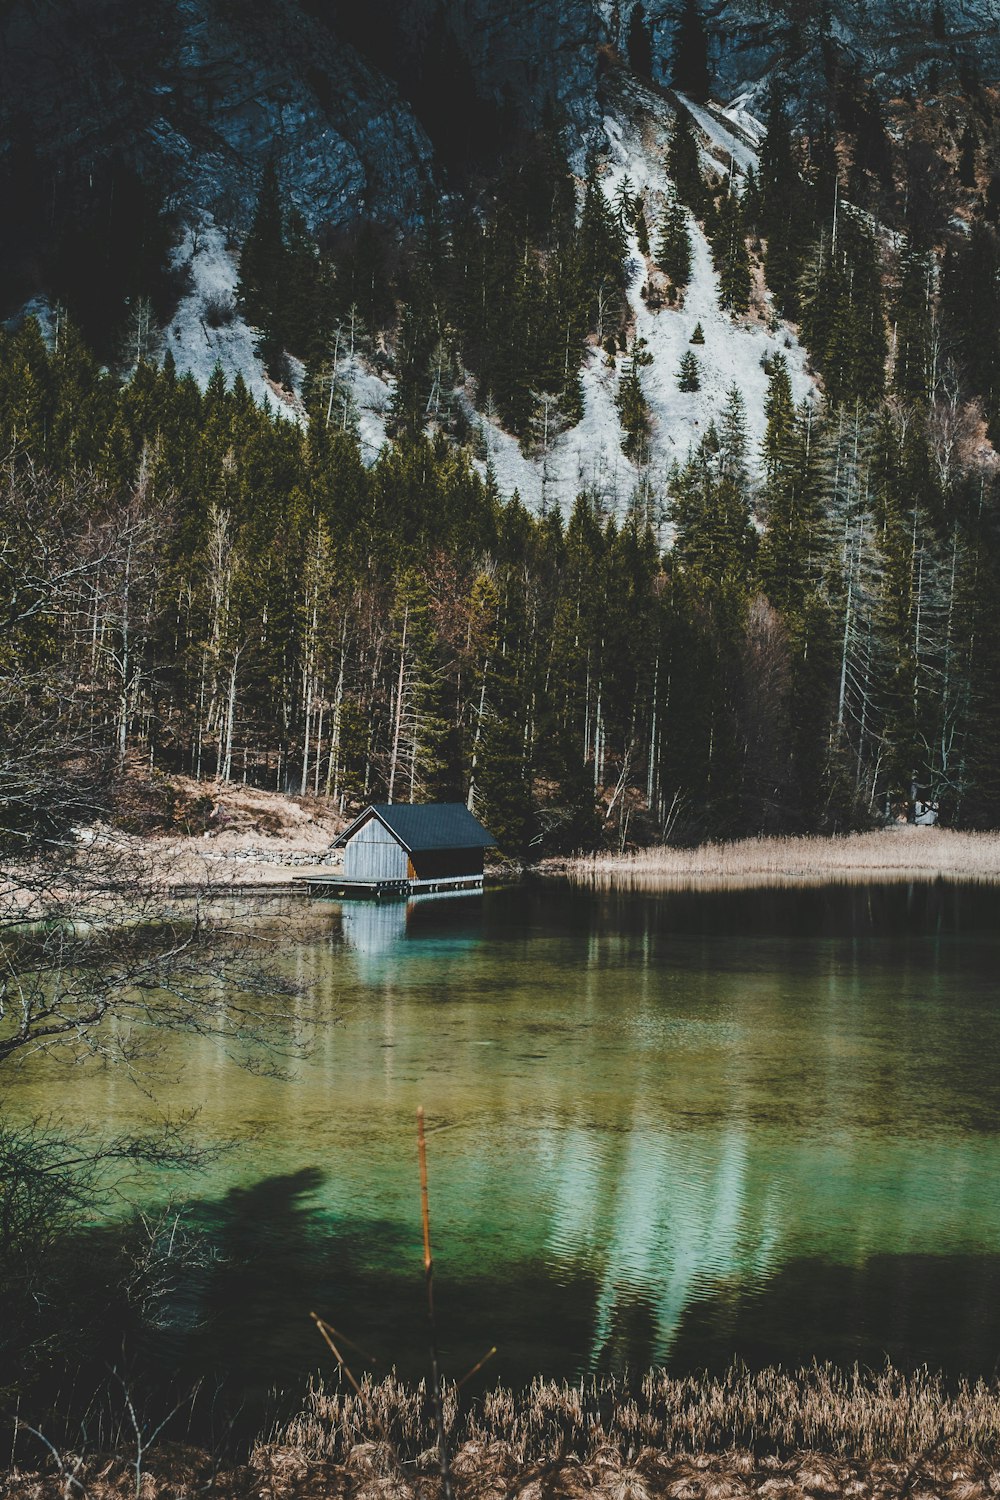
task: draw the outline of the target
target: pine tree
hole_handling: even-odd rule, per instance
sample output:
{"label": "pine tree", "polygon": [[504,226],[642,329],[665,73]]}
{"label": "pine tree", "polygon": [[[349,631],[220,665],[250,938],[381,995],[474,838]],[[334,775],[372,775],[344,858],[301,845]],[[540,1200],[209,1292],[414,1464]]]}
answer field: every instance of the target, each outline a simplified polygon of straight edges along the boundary
{"label": "pine tree", "polygon": [[653,49],[651,29],[642,4],[636,4],[630,20],[628,36],[628,55],[631,68],[638,77],[649,80],[653,73]]}
{"label": "pine tree", "polygon": [[696,0],[683,0],[674,36],[671,81],[674,87],[689,95],[696,102],[704,102],[709,96],[711,79],[708,63],[708,44],[704,25]]}
{"label": "pine tree", "polygon": [[683,354],[678,372],[678,385],[681,392],[690,393],[700,390],[701,384],[699,361],[693,352],[689,350]]}
{"label": "pine tree", "polygon": [[686,467],[672,480],[670,514],[676,528],[675,551],[684,563],[720,583],[725,580],[736,589],[746,589],[755,536],[751,523],[745,408],[739,391],[734,387],[729,394],[719,426],[712,423]]}
{"label": "pine tree", "polygon": [[895,360],[893,372],[893,385],[898,393],[912,400],[925,401],[930,400],[934,376],[935,270],[933,257],[921,254],[908,245],[901,255],[897,285],[891,313],[895,328]]}
{"label": "pine tree", "polygon": [[676,114],[667,152],[667,170],[673,182],[678,200],[698,216],[705,210],[706,190],[701,171],[698,146],[687,111],[680,108]]}
{"label": "pine tree", "polygon": [[977,186],[977,156],[978,140],[971,123],[967,121],[961,138],[957,171],[959,181],[964,188],[973,189]]}
{"label": "pine tree", "polygon": [[627,373],[622,377],[616,399],[616,403],[624,432],[622,448],[626,456],[641,464],[647,460],[650,432],[650,417],[649,408],[643,392],[639,371],[641,365],[649,362],[649,356],[643,354],[642,349],[633,344],[631,351],[631,362]]}
{"label": "pine tree", "polygon": [[701,322],[697,321],[689,341],[690,344],[700,346],[706,343],[704,331]]}
{"label": "pine tree", "polygon": [[272,157],[265,166],[255,212],[241,254],[237,293],[240,306],[246,321],[264,334],[281,337],[282,305],[286,290],[287,261],[284,234],[284,217],[275,162]]}
{"label": "pine tree", "polygon": [[603,338],[608,322],[616,327],[620,318],[625,284],[626,237],[621,223],[608,202],[594,168],[588,172],[578,237],[578,272],[581,302],[586,306],[589,326]]}
{"label": "pine tree", "polygon": [[658,264],[673,286],[682,291],[690,281],[692,266],[692,246],[686,213],[679,200],[673,199],[667,207],[662,224],[657,252]]}
{"label": "pine tree", "polygon": [[[814,211],[810,184],[805,180],[794,145],[783,93],[777,85],[773,85],[768,98],[767,133],[760,153],[759,228],[766,242],[765,271],[767,283],[783,313],[794,318],[798,307],[798,287],[808,243],[813,230]],[[833,193],[829,203],[832,210]]]}
{"label": "pine tree", "polygon": [[712,251],[714,264],[719,277],[719,298],[721,306],[738,314],[744,313],[749,309],[751,292],[751,275],[741,203],[737,195],[730,190],[720,205],[715,231],[712,238]]}

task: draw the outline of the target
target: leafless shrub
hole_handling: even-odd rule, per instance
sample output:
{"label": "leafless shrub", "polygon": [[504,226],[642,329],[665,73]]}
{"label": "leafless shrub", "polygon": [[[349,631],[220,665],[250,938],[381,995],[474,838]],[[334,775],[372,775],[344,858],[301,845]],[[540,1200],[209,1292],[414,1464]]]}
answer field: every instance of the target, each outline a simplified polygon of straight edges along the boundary
{"label": "leafless shrub", "polygon": [[236,316],[236,306],[232,295],[228,293],[216,293],[210,295],[204,300],[202,316],[204,322],[209,328],[216,329],[232,324]]}

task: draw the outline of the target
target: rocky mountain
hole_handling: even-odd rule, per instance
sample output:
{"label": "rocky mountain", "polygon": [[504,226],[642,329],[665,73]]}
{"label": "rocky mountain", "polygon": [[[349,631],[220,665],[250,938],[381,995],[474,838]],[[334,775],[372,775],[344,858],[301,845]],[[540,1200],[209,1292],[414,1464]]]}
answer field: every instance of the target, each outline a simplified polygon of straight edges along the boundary
{"label": "rocky mountain", "polygon": [[[488,151],[518,126],[536,126],[545,116],[563,120],[583,142],[602,119],[601,77],[613,48],[626,58],[636,36],[646,35],[652,81],[669,82],[678,8],[674,0],[468,0],[390,0],[376,7],[331,0],[148,0],[7,0],[0,15],[0,168],[15,148],[38,154],[45,161],[86,167],[117,153],[162,185],[173,203],[241,229],[265,158],[278,157],[287,194],[312,227],[342,223],[363,213],[395,223],[412,219],[435,172],[434,156],[447,163],[478,131]],[[716,0],[703,7],[715,93],[724,100],[761,86],[780,67],[805,101],[834,66],[854,66],[889,92],[925,77],[933,65],[976,65],[985,76],[1000,75],[1000,7],[995,0],[838,0],[819,8],[794,0]]]}
{"label": "rocky mountain", "polygon": [[34,152],[46,161],[86,166],[119,153],[186,210],[208,210],[221,222],[244,226],[263,163],[272,153],[281,161],[287,193],[311,226],[342,222],[364,212],[394,222],[411,218],[429,181],[432,151],[426,135],[390,81],[294,0],[275,0],[266,7],[234,0],[151,0],[138,6],[127,0],[13,0],[0,18],[0,142]]}

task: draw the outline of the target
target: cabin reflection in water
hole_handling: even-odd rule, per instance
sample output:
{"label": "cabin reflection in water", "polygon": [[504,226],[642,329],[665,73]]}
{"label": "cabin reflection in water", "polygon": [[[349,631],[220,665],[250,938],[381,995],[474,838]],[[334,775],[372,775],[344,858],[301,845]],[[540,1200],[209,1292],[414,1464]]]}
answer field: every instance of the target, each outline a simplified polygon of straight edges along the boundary
{"label": "cabin reflection in water", "polygon": [[392,960],[386,966],[386,972],[394,972],[393,965],[403,954],[405,943],[407,964],[434,957],[434,962],[447,961],[448,957],[466,952],[480,941],[482,926],[482,896],[479,892],[449,893],[417,895],[405,901],[346,901],[341,909],[341,928],[344,945],[353,955],[364,979],[378,978],[383,960]]}

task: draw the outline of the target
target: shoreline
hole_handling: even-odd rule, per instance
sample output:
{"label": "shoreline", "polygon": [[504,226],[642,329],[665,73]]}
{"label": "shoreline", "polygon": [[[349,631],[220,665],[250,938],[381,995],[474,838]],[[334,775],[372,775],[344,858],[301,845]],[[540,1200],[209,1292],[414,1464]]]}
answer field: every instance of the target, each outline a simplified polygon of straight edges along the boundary
{"label": "shoreline", "polygon": [[[658,846],[619,854],[608,852],[548,858],[522,868],[500,862],[486,870],[487,889],[515,879],[562,880],[607,890],[694,891],[809,888],[823,885],[934,882],[1000,884],[1000,831],[970,832],[902,825],[863,833],[766,837],[710,842],[694,847]],[[197,831],[183,829],[132,831],[104,826],[79,831],[77,849],[82,861],[91,850],[107,864],[127,868],[148,897],[179,900],[199,898],[310,897],[303,878],[340,868],[340,851],[331,860],[329,847],[349,821],[318,798],[296,798],[240,787],[217,789],[217,825]],[[18,888],[29,872],[12,867],[0,878],[0,899],[18,899]]]}

